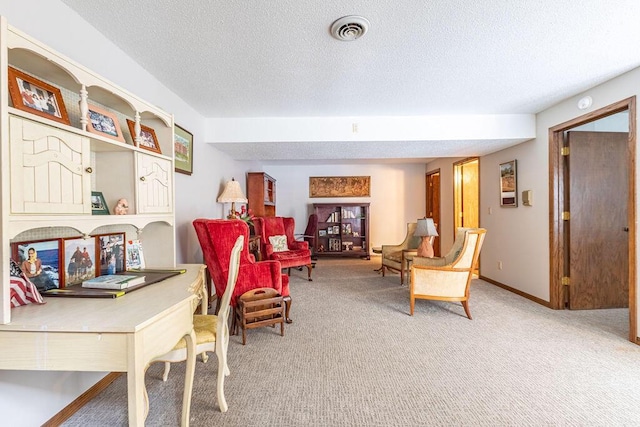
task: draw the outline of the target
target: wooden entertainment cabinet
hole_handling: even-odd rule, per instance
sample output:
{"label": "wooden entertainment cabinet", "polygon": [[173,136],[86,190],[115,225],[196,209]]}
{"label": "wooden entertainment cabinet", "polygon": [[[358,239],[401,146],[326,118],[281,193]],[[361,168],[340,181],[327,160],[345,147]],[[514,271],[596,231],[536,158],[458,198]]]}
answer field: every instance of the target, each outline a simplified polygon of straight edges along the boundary
{"label": "wooden entertainment cabinet", "polygon": [[276,180],[264,172],[247,172],[247,190],[248,208],[252,210],[253,215],[260,217],[272,217],[276,215]]}
{"label": "wooden entertainment cabinet", "polygon": [[344,256],[359,257],[370,259],[369,246],[369,203],[344,203],[340,204],[322,203],[313,204],[315,213],[318,217],[318,228],[315,240],[314,254],[320,256]]}

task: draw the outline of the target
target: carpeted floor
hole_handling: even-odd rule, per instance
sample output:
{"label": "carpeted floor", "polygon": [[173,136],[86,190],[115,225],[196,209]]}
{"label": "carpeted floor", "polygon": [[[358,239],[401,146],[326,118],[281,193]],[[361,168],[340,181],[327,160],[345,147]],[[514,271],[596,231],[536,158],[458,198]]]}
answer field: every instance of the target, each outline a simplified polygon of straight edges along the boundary
{"label": "carpeted floor", "polygon": [[[640,426],[640,346],[628,342],[628,310],[554,311],[477,279],[472,285],[470,307],[474,320],[468,321],[460,304],[417,301],[415,316],[409,316],[408,288],[399,286],[399,276],[393,273],[385,278],[373,271],[380,262],[375,258],[370,261],[355,259],[320,259],[313,272],[314,282],[306,282],[306,271],[291,272],[292,317],[295,323],[285,326],[285,336],[280,338],[279,329],[263,328],[248,331],[247,346],[241,344],[241,336],[232,336],[229,348],[230,375],[224,382],[229,411],[220,414],[215,396],[217,368],[215,355],[207,364],[197,361],[191,413],[191,426],[587,426]],[[173,365],[168,382],[161,382],[162,364],[151,365],[145,378],[151,406],[146,426],[179,426],[184,370],[184,363]],[[122,376],[63,425],[68,426],[127,426],[126,376]]]}

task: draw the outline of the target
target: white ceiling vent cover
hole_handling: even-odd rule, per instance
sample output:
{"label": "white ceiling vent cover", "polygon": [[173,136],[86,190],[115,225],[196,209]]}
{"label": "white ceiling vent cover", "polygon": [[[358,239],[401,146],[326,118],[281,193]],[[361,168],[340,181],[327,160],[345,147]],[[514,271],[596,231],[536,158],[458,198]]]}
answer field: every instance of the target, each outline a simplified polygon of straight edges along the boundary
{"label": "white ceiling vent cover", "polygon": [[359,16],[346,16],[341,18],[340,18],[333,23],[331,27],[331,33],[334,38],[343,41],[352,41],[358,39],[366,33],[370,24],[368,20]]}

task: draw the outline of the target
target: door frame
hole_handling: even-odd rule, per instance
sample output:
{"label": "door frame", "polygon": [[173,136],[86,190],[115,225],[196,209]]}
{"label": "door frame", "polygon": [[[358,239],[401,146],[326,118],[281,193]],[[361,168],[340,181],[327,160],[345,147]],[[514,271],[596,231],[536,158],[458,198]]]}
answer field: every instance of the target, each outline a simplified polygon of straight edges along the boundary
{"label": "door frame", "polygon": [[[436,225],[438,233],[441,233],[442,228],[441,223],[442,219],[441,210],[442,201],[441,184],[441,174],[440,168],[425,173],[426,202],[425,205],[425,213],[426,217],[432,216],[429,211],[434,212],[436,211],[431,205],[433,199],[433,190],[429,189],[430,178],[435,175],[438,175],[438,181],[439,187],[437,192],[438,196],[437,205],[437,222]],[[439,236],[434,239],[434,243],[433,247],[435,256],[441,256],[441,240]]]}
{"label": "door frame", "polygon": [[624,111],[628,111],[629,120],[627,149],[629,154],[628,161],[629,180],[628,185],[628,203],[627,222],[629,229],[628,235],[629,293],[629,340],[638,344],[637,335],[636,278],[636,171],[636,97],[633,96],[565,122],[549,128],[549,194],[550,298],[549,307],[556,309],[564,309],[564,288],[562,281],[566,265],[564,255],[566,249],[563,222],[563,208],[565,204],[564,185],[564,176],[566,169],[562,160],[562,145],[565,131],[608,116]]}

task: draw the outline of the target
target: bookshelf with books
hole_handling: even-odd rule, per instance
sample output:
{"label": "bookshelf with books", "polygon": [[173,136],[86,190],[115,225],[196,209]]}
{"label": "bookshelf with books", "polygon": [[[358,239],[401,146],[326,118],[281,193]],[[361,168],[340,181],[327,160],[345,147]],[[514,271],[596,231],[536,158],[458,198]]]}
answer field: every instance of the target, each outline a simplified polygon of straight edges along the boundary
{"label": "bookshelf with books", "polygon": [[315,254],[319,256],[349,256],[369,259],[369,203],[345,203],[341,204],[323,203],[313,204],[314,212],[318,217],[318,228],[315,243]]}

